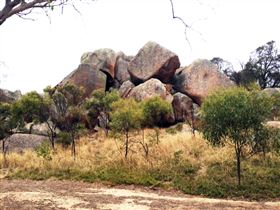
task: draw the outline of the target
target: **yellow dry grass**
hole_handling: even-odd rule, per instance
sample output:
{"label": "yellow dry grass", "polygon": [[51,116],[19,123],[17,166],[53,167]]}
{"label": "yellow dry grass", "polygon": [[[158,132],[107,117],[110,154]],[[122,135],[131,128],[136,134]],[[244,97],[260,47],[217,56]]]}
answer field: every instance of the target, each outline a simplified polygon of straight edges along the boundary
{"label": "yellow dry grass", "polygon": [[[76,160],[74,160],[69,149],[64,149],[58,145],[56,146],[56,150],[51,160],[45,160],[44,158],[40,157],[33,151],[27,151],[23,154],[11,153],[7,155],[8,168],[14,170],[18,169],[23,170],[33,169],[44,170],[59,170],[75,169],[83,171],[88,171],[93,170],[100,166],[105,166],[109,164],[114,164],[123,160],[124,160],[124,152],[123,148],[124,137],[120,136],[119,139],[110,138],[101,133],[98,133],[87,137],[83,137],[77,141],[77,155]],[[201,166],[203,172],[203,167],[216,162],[222,163],[226,161],[234,159],[233,149],[229,147],[218,148],[214,148],[206,142],[198,132],[195,137],[190,132],[179,132],[175,134],[169,134],[162,130],[160,131],[160,142],[158,145],[154,143],[149,146],[149,154],[148,159],[145,157],[143,149],[136,141],[143,140],[142,133],[135,133],[131,135],[131,149],[129,152],[129,159],[133,164],[134,167],[146,167],[158,165],[174,157],[174,153],[180,151],[182,159],[186,160],[191,164],[195,165],[197,164]],[[153,130],[145,130],[145,142],[148,142],[153,138],[154,132]],[[3,166],[3,157],[1,154],[0,159],[0,165]]]}

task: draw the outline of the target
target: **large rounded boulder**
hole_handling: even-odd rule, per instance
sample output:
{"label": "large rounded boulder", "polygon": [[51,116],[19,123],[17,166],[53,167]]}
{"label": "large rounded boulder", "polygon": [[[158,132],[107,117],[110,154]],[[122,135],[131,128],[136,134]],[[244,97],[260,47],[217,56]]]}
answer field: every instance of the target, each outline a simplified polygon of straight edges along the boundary
{"label": "large rounded boulder", "polygon": [[268,95],[268,96],[272,96],[276,94],[280,94],[280,88],[266,88],[262,90],[262,93],[264,93]]}
{"label": "large rounded boulder", "polygon": [[133,58],[132,56],[127,56],[121,52],[120,52],[117,59],[115,67],[115,80],[116,80],[121,84],[122,84],[126,81],[130,80],[130,75],[128,71],[128,67],[130,62]]}
{"label": "large rounded boulder", "polygon": [[128,68],[132,81],[137,84],[144,82],[152,78],[156,78],[165,83],[169,83],[175,72],[180,66],[180,62],[178,56],[174,53],[167,49],[154,42],[148,42],[138,53],[130,63]]}
{"label": "large rounded boulder", "polygon": [[94,69],[104,72],[104,73],[109,75],[113,78],[115,78],[115,67],[118,55],[117,53],[110,49],[105,48],[103,49],[99,49],[93,52],[88,52],[83,54],[81,58],[81,64],[88,64]]}
{"label": "large rounded boulder", "polygon": [[132,82],[128,80],[129,81],[126,81],[120,86],[119,91],[119,95],[123,98],[127,98],[129,95],[131,91],[135,86]]}
{"label": "large rounded boulder", "polygon": [[197,104],[201,105],[205,97],[210,93],[218,89],[229,88],[236,85],[223,73],[219,71],[216,65],[207,60],[197,60],[187,67],[182,69],[176,73],[173,80],[174,84],[174,88],[178,91],[183,93],[191,97]]}
{"label": "large rounded boulder", "polygon": [[191,98],[184,94],[177,92],[179,93],[174,94],[172,104],[175,117],[176,121],[178,122],[182,122],[190,120],[190,121],[193,120],[194,116],[194,104]]}
{"label": "large rounded boulder", "polygon": [[106,89],[106,81],[107,77],[104,73],[93,68],[88,64],[80,64],[78,68],[71,73],[60,82],[59,85],[60,86],[66,85],[68,83],[73,84],[84,89],[85,93],[84,97],[89,97],[93,90],[101,89],[105,91]]}
{"label": "large rounded boulder", "polygon": [[149,80],[131,89],[127,97],[131,97],[135,99],[136,101],[140,101],[158,96],[167,101],[171,103],[173,99],[172,95],[168,92],[166,87],[162,82],[157,79],[152,78],[152,79]]}
{"label": "large rounded boulder", "polygon": [[5,140],[5,148],[4,148],[6,152],[23,152],[27,150],[34,150],[41,145],[44,141],[48,142],[48,137],[39,135],[31,134],[13,134]]}

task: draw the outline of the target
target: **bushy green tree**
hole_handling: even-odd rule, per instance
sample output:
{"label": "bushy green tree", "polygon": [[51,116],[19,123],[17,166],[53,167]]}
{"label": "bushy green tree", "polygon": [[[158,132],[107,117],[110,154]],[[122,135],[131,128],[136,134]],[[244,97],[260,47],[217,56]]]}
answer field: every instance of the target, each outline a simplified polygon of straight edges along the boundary
{"label": "bushy green tree", "polygon": [[46,123],[48,127],[48,136],[52,147],[54,150],[54,142],[56,134],[55,132],[56,128],[56,124],[55,124],[51,121],[52,107],[51,98],[46,95],[42,95],[34,91],[32,91],[22,96],[22,98],[13,104],[13,115],[17,123],[17,127],[20,129],[24,128],[25,123],[31,123],[31,125],[29,129],[29,134],[30,132],[31,134],[33,125],[41,123]]}
{"label": "bushy green tree", "polygon": [[129,135],[133,130],[137,130],[141,128],[142,116],[142,114],[140,106],[135,100],[131,99],[120,99],[112,104],[111,120],[110,125],[114,133],[115,132],[122,133],[125,137],[125,143],[124,141],[125,151],[125,158],[126,160],[128,156],[130,139]]}
{"label": "bushy green tree", "polygon": [[259,84],[262,89],[269,87],[280,87],[280,54],[277,49],[275,41],[271,41],[259,47],[252,53],[250,58],[248,62],[246,63],[245,67],[244,72],[248,72],[248,74],[253,75],[253,77]]}
{"label": "bushy green tree", "polygon": [[48,105],[40,94],[34,91],[32,91],[22,96],[21,99],[14,103],[12,108],[13,110],[13,114],[18,123],[19,128],[20,127],[24,126],[24,123],[32,123],[31,127],[30,128],[30,133],[33,125],[37,123],[39,123],[45,120],[47,112],[48,106]]}
{"label": "bushy green tree", "polygon": [[2,141],[2,149],[4,160],[5,163],[6,161],[6,151],[5,142],[7,138],[8,137],[13,134],[13,131],[12,131],[16,126],[16,122],[13,117],[12,114],[12,104],[0,103],[0,141]]}
{"label": "bushy green tree", "polygon": [[83,131],[87,124],[87,117],[85,112],[82,98],[83,94],[83,89],[76,86],[72,84],[66,84],[66,85],[59,87],[54,90],[49,87],[44,91],[48,93],[48,95],[50,102],[50,112],[49,119],[54,126],[58,128],[63,132],[67,132],[71,139],[72,150],[72,154],[75,159],[76,153],[76,146],[75,140],[79,135]]}
{"label": "bushy green tree", "polygon": [[164,124],[167,118],[167,116],[172,114],[172,105],[166,101],[159,97],[154,97],[144,101],[142,104],[143,114],[143,122],[144,126],[151,127],[153,127],[155,130],[157,141],[158,144],[159,142],[159,128],[157,127],[162,127]]}
{"label": "bushy green tree", "polygon": [[263,123],[269,115],[271,111],[271,103],[266,95],[254,92],[249,92],[242,88],[235,88],[217,92],[207,97],[202,106],[201,118],[202,120],[202,131],[206,139],[214,145],[222,145],[231,142],[234,146],[236,156],[236,160],[238,183],[240,186],[241,178],[241,155],[245,146],[251,147],[253,141],[258,140],[258,138],[253,138],[258,134],[258,130],[262,129]]}
{"label": "bushy green tree", "polygon": [[86,104],[86,108],[88,111],[88,115],[89,121],[94,122],[98,121],[99,119],[99,124],[105,131],[106,135],[108,134],[109,126],[109,114],[111,110],[112,112],[112,103],[117,101],[121,98],[116,90],[114,90],[110,92],[105,92],[102,90],[97,90],[92,93],[92,97],[88,100]]}

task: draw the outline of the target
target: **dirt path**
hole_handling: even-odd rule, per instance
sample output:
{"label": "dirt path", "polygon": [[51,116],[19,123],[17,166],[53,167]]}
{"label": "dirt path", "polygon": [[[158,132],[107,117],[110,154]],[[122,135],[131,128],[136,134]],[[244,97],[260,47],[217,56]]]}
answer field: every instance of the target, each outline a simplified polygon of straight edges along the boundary
{"label": "dirt path", "polygon": [[63,181],[44,181],[6,180],[0,179],[0,209],[29,209],[73,209],[80,210],[84,209],[123,210],[127,209],[132,210],[167,209],[223,209],[258,209],[262,210],[267,209],[280,210],[280,202],[253,202],[239,201],[215,199],[211,199],[194,196],[189,196],[176,192],[167,192],[140,187],[128,186],[110,187],[97,184],[92,184],[79,182]]}

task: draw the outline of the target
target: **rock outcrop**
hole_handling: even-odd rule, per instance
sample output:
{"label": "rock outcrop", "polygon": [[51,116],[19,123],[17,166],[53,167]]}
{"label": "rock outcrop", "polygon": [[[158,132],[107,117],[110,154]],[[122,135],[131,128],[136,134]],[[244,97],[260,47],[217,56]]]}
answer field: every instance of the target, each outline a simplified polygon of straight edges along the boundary
{"label": "rock outcrop", "polygon": [[173,99],[172,95],[168,92],[165,86],[162,82],[157,79],[152,78],[152,79],[149,80],[133,88],[129,93],[127,97],[131,97],[135,99],[137,101],[143,101],[143,100],[158,96],[167,101],[171,103]]}
{"label": "rock outcrop", "polygon": [[89,97],[93,90],[101,89],[105,91],[106,87],[106,81],[107,77],[104,73],[93,68],[88,64],[81,64],[76,70],[71,73],[60,82],[59,85],[64,85],[68,83],[71,83],[77,86],[85,88],[84,89],[85,93],[84,97]]}
{"label": "rock outcrop", "polygon": [[260,92],[265,93],[269,96],[271,96],[275,94],[280,94],[280,88],[266,88],[264,89]]}
{"label": "rock outcrop", "polygon": [[105,74],[109,74],[112,78],[115,78],[115,67],[118,55],[114,51],[110,49],[105,48],[103,49],[99,49],[93,52],[84,53],[81,58],[81,64],[88,64],[94,69],[104,72]]}
{"label": "rock outcrop", "polygon": [[119,91],[120,97],[125,98],[127,98],[129,95],[131,91],[135,86],[132,82],[128,80],[129,81],[124,82],[119,89]]}
{"label": "rock outcrop", "polygon": [[178,56],[172,52],[165,48],[154,42],[148,42],[138,53],[134,58],[129,64],[129,72],[133,83],[138,84],[146,81],[152,78],[156,78],[165,83],[169,83],[175,72],[180,66],[180,62]]}
{"label": "rock outcrop", "polygon": [[26,150],[33,150],[37,148],[39,146],[45,141],[48,141],[48,137],[38,135],[30,134],[14,134],[5,140],[5,151],[10,152],[23,152]]}
{"label": "rock outcrop", "polygon": [[13,102],[17,100],[22,96],[20,91],[18,90],[17,90],[14,92],[4,89],[0,89],[0,102],[9,103]]}
{"label": "rock outcrop", "polygon": [[192,120],[194,117],[194,107],[192,99],[186,95],[178,92],[179,93],[174,94],[172,104],[175,118],[177,122],[183,122],[188,120]]}
{"label": "rock outcrop", "polygon": [[[207,60],[198,60],[186,67],[180,67],[180,62],[178,56],[174,53],[154,42],[149,42],[141,48],[136,56],[127,56],[121,52],[117,53],[110,49],[100,49],[93,52],[83,54],[81,58],[81,65],[64,79],[59,85],[64,85],[68,83],[72,83],[80,87],[84,87],[86,98],[95,90],[100,89],[107,91],[113,88],[118,89],[119,93],[122,98],[133,98],[137,101],[141,101],[158,96],[172,104],[173,112],[172,116],[167,116],[168,120],[165,120],[169,123],[186,121],[187,120],[196,120],[198,117],[198,110],[204,99],[210,93],[215,90],[236,86],[233,82],[228,79],[226,75],[219,71],[216,65]],[[270,92],[273,90],[265,90]]]}
{"label": "rock outcrop", "polygon": [[119,56],[116,63],[115,70],[115,79],[121,84],[128,80],[130,80],[130,75],[128,71],[129,61],[130,63],[131,58],[126,56]]}
{"label": "rock outcrop", "polygon": [[176,90],[185,94],[191,97],[197,104],[201,105],[205,97],[210,93],[215,90],[225,88],[229,88],[235,86],[235,85],[231,80],[227,78],[225,74],[224,74],[218,70],[216,65],[212,64],[209,60],[197,60],[187,67],[178,71],[174,78],[174,85]]}

